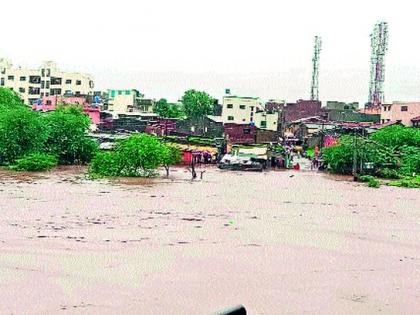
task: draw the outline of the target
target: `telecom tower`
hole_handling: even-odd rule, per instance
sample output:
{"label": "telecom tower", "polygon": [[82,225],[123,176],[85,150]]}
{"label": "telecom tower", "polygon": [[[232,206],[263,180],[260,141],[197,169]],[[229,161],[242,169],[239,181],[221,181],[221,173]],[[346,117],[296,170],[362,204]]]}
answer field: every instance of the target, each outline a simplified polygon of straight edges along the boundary
{"label": "telecom tower", "polygon": [[320,36],[315,36],[314,45],[314,52],[312,60],[313,64],[312,74],[311,93],[311,100],[319,100],[319,64],[321,47],[322,41]]}
{"label": "telecom tower", "polygon": [[385,69],[385,63],[384,59],[388,46],[388,26],[387,22],[380,22],[375,25],[372,35],[370,35],[371,39],[371,62],[370,77],[369,92],[368,107],[378,107],[384,100],[384,91]]}

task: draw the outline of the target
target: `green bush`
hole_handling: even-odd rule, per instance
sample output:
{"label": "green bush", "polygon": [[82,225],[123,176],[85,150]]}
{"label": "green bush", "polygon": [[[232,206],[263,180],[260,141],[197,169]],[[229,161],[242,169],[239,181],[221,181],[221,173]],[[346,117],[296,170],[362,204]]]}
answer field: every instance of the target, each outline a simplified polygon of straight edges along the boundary
{"label": "green bush", "polygon": [[57,166],[58,160],[55,156],[43,153],[33,153],[25,156],[21,158],[16,160],[14,164],[9,167],[11,170],[20,171],[41,171],[48,170],[56,166]]}
{"label": "green bush", "polygon": [[415,176],[413,177],[406,177],[406,178],[388,183],[389,186],[401,187],[412,188],[420,188],[420,176]]}
{"label": "green bush", "polygon": [[106,152],[100,152],[96,154],[90,165],[89,172],[91,175],[102,176],[121,176],[121,170],[122,162],[119,155],[112,151]]}
{"label": "green bush", "polygon": [[[309,158],[313,158],[315,156],[315,152],[314,148],[308,148],[306,151],[306,156]],[[325,149],[324,150],[325,152]]]}
{"label": "green bush", "polygon": [[16,92],[13,91],[7,88],[0,87],[0,109],[1,111],[21,107],[25,107],[24,103],[22,101]]}
{"label": "green bush", "polygon": [[100,153],[96,155],[91,164],[90,171],[93,176],[107,176],[148,177],[155,176],[157,168],[165,163],[165,158],[167,153],[166,148],[157,138],[146,134],[141,134],[139,135],[133,135],[128,138],[123,140],[118,143],[114,151],[104,153]]}
{"label": "green bush", "polygon": [[380,182],[375,178],[371,178],[368,182],[368,187],[377,188],[381,187],[380,186]]}
{"label": "green bush", "polygon": [[12,164],[17,159],[31,153],[44,151],[43,150],[47,137],[47,129],[43,123],[40,114],[36,112],[32,112],[29,108],[23,106],[14,108],[0,110],[0,164]]}
{"label": "green bush", "polygon": [[98,149],[97,143],[93,140],[87,137],[87,132],[90,125],[90,120],[88,116],[83,113],[80,107],[74,106],[68,106],[47,114],[44,118],[48,131],[48,138],[45,149],[47,152],[58,156],[60,164],[85,164],[91,161],[95,155]]}
{"label": "green bush", "polygon": [[397,179],[402,177],[396,169],[384,168],[378,172],[378,176],[382,178],[391,179]]}
{"label": "green bush", "polygon": [[329,147],[323,149],[323,156],[324,162],[328,165],[332,172],[342,174],[352,174],[353,158],[353,137],[345,135],[340,138],[339,143],[333,146]]}
{"label": "green bush", "polygon": [[358,177],[358,180],[361,182],[369,182],[375,179],[375,177],[370,175],[365,175]]}

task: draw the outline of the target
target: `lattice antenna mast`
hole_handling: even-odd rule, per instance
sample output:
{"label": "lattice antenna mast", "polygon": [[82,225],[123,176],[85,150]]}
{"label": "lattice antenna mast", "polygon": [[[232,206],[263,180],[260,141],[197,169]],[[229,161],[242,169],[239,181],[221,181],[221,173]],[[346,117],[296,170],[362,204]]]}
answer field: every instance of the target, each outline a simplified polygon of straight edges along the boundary
{"label": "lattice antenna mast", "polygon": [[385,98],[384,95],[385,67],[385,55],[388,48],[388,26],[387,22],[381,22],[376,24],[370,37],[371,37],[371,59],[370,76],[369,93],[369,97],[368,101],[370,106],[376,107],[383,103]]}
{"label": "lattice antenna mast", "polygon": [[322,41],[320,36],[315,36],[314,45],[314,52],[312,60],[313,67],[312,72],[311,93],[311,100],[319,100],[319,69],[320,53],[321,49]]}

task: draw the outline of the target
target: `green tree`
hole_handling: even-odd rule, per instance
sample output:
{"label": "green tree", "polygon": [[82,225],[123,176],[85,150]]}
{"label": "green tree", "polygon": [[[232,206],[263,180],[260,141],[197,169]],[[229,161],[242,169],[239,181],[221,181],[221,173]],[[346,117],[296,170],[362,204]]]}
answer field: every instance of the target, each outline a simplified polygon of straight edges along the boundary
{"label": "green tree", "polygon": [[87,132],[90,125],[90,120],[88,116],[82,112],[81,108],[76,106],[67,106],[47,114],[44,118],[46,127],[48,128],[48,138],[45,150],[49,153],[58,156],[60,164],[84,164],[90,161],[94,156],[97,150],[97,146],[96,142],[87,136]]}
{"label": "green tree", "polygon": [[370,136],[371,139],[388,147],[394,149],[404,146],[413,146],[420,147],[420,129],[401,126],[399,125],[394,125],[379,130]]}
{"label": "green tree", "polygon": [[177,104],[172,103],[168,103],[166,99],[161,99],[155,104],[154,111],[156,113],[161,117],[170,118],[178,118],[182,116],[183,114],[181,109],[179,105]]}
{"label": "green tree", "polygon": [[323,149],[322,154],[323,158],[325,162],[330,168],[334,173],[345,174],[351,174],[353,162],[353,137],[349,136],[343,136],[339,138],[339,143],[333,146]]}
{"label": "green tree", "polygon": [[157,138],[146,134],[142,134],[138,135],[133,135],[126,139],[119,142],[114,151],[106,153],[98,153],[92,162],[90,172],[95,175],[108,176],[126,176],[130,177],[134,176],[149,177],[156,175],[156,169],[163,164],[164,157],[166,156],[166,148]]}
{"label": "green tree", "polygon": [[47,133],[48,131],[41,118],[39,113],[33,112],[30,109],[23,106],[10,109],[3,109],[0,113],[0,164],[12,163],[17,159],[27,154],[32,153],[39,152],[43,150],[47,137]]}
{"label": "green tree", "polygon": [[0,110],[2,111],[5,109],[12,109],[18,107],[23,107],[24,105],[17,93],[7,88],[4,88],[0,87]]}
{"label": "green tree", "polygon": [[162,163],[166,171],[166,176],[168,179],[169,175],[169,169],[171,165],[174,165],[178,163],[182,160],[181,152],[179,148],[173,145],[165,145],[163,154]]}
{"label": "green tree", "polygon": [[213,113],[214,105],[214,99],[210,95],[203,91],[197,91],[192,89],[185,92],[182,98],[182,102],[184,111],[187,117],[199,117],[207,115],[211,115]]}

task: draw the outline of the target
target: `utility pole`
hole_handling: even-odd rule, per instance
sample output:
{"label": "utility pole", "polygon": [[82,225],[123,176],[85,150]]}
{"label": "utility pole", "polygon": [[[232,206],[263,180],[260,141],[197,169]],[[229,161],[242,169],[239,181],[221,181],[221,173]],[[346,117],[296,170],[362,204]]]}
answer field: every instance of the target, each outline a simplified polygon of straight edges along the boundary
{"label": "utility pole", "polygon": [[353,170],[352,168],[353,180],[356,181],[357,181],[357,136],[355,131],[353,139]]}

